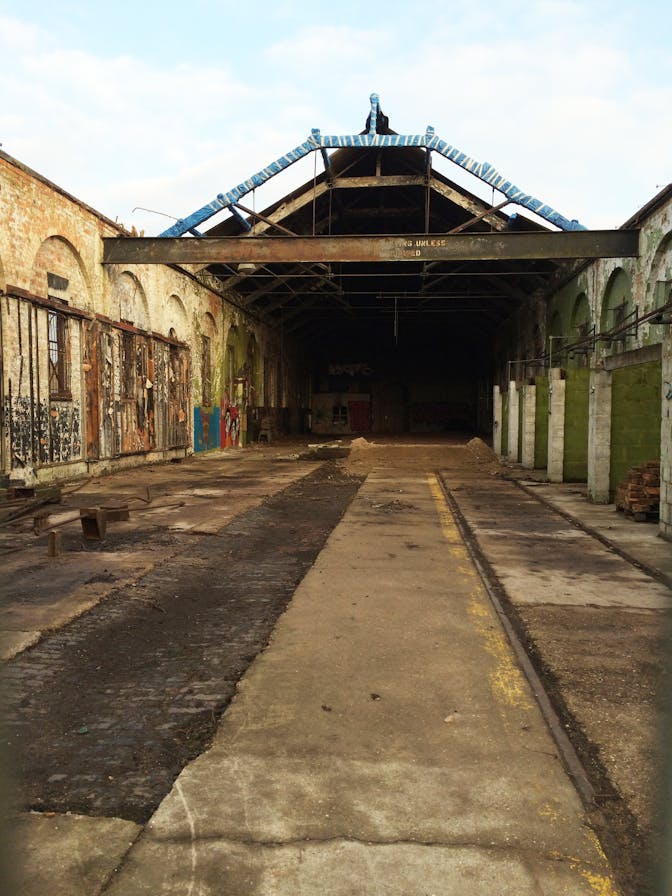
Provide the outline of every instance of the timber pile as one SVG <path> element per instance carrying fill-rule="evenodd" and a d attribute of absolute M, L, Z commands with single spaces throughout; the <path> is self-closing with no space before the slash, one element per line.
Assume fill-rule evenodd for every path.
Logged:
<path fill-rule="evenodd" d="M 11 522 L 47 504 L 59 504 L 62 499 L 62 488 L 58 485 L 35 487 L 11 487 L 5 490 L 0 501 L 0 525 Z"/>
<path fill-rule="evenodd" d="M 636 520 L 641 521 L 648 519 L 657 518 L 659 512 L 660 490 L 660 464 L 657 460 L 641 464 L 629 471 L 627 479 L 620 483 L 617 487 L 615 500 L 617 509 L 631 516 Z"/>

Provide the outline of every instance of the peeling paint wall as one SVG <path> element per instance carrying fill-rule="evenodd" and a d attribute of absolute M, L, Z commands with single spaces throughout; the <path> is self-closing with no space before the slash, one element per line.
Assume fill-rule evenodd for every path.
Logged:
<path fill-rule="evenodd" d="M 249 427 L 263 406 L 262 359 L 266 353 L 278 363 L 284 357 L 277 333 L 248 317 L 191 271 L 162 265 L 102 265 L 102 238 L 122 234 L 124 230 L 0 151 L 0 335 L 0 473 L 25 483 L 99 472 L 189 452 L 245 444 Z M 235 333 L 233 366 L 227 351 L 230 333 Z M 67 320 L 65 327 L 49 323 L 51 314 Z M 283 366 L 293 372 L 295 365 L 285 350 Z M 208 364 L 203 364 L 203 346 L 209 344 Z"/>
<path fill-rule="evenodd" d="M 31 482 L 36 468 L 55 464 L 73 464 L 83 459 L 82 438 L 82 411 L 84 395 L 81 378 L 74 374 L 71 359 L 79 357 L 81 345 L 81 321 L 45 306 L 40 306 L 22 297 L 5 294 L 1 300 L 3 346 L 3 425 L 6 430 L 8 446 L 5 471 L 23 471 Z M 58 315 L 67 328 L 70 367 L 67 387 L 62 394 L 54 394 L 50 377 L 50 345 L 48 337 L 48 320 L 51 315 Z"/>

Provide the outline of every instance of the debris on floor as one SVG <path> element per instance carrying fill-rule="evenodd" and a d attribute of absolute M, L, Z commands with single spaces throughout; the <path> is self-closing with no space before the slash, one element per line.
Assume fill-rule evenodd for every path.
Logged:
<path fill-rule="evenodd" d="M 375 447 L 374 443 L 370 442 L 364 437 L 359 437 L 352 440 L 350 448 L 358 450 L 369 449 Z"/>
<path fill-rule="evenodd" d="M 617 485 L 615 501 L 617 509 L 632 517 L 637 521 L 644 521 L 648 519 L 657 519 L 659 514 L 660 488 L 660 463 L 656 461 L 651 461 L 639 465 L 629 470 L 627 479 Z"/>
<path fill-rule="evenodd" d="M 495 453 L 481 438 L 475 437 L 466 443 L 467 449 L 473 454 L 476 460 L 484 462 L 498 461 L 497 455 Z"/>

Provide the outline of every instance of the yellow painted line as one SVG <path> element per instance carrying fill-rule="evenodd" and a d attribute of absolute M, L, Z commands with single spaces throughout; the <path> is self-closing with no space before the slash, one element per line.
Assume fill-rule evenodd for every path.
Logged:
<path fill-rule="evenodd" d="M 435 503 L 444 537 L 449 544 L 449 553 L 457 561 L 456 570 L 466 578 L 474 579 L 469 598 L 468 609 L 483 640 L 485 649 L 494 659 L 495 667 L 489 674 L 491 689 L 496 699 L 507 706 L 519 709 L 529 709 L 533 706 L 528 695 L 528 685 L 514 658 L 509 644 L 492 609 L 477 572 L 470 560 L 469 554 L 446 500 L 436 475 L 428 475 L 428 484 Z"/>
<path fill-rule="evenodd" d="M 612 880 L 609 876 L 602 874 L 598 874 L 582 869 L 580 873 L 590 886 L 596 896 L 620 896 L 619 892 L 616 888 Z"/>
<path fill-rule="evenodd" d="M 502 710 L 512 708 L 530 710 L 534 705 L 530 698 L 528 684 L 514 660 L 514 656 L 471 559 L 436 475 L 428 475 L 428 484 L 435 503 L 443 535 L 446 540 L 449 554 L 455 562 L 454 571 L 472 581 L 467 608 L 484 643 L 484 647 L 494 660 L 495 666 L 488 676 L 492 693 Z M 620 896 L 609 873 L 609 864 L 598 838 L 591 829 L 586 829 L 585 833 L 594 848 L 596 856 L 594 867 L 586 868 L 586 863 L 577 858 L 556 854 L 556 858 L 567 861 L 579 873 L 595 896 Z M 554 822 L 558 820 L 558 812 L 549 802 L 541 808 L 539 815 Z"/>

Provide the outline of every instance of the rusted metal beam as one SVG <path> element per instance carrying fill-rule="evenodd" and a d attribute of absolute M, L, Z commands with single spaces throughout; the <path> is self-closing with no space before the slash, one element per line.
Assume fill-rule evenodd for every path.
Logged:
<path fill-rule="evenodd" d="M 105 238 L 103 263 L 150 264 L 173 263 L 183 264 L 248 262 L 260 264 L 334 262 L 417 262 L 435 260 L 471 260 L 556 259 L 611 257 L 631 257 L 639 254 L 639 230 L 603 230 L 591 231 L 489 233 L 444 235 L 440 234 L 418 235 L 281 237 L 161 238 Z"/>

